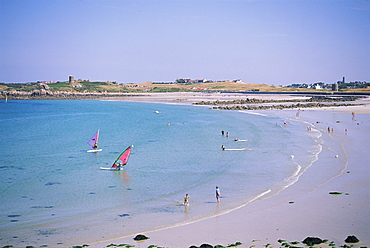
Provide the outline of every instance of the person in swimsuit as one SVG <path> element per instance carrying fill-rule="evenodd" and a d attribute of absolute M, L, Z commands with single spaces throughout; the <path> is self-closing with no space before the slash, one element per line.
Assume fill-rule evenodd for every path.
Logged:
<path fill-rule="evenodd" d="M 216 186 L 216 196 L 217 202 L 220 202 L 220 198 L 221 194 L 220 196 L 220 190 L 218 186 Z"/>
<path fill-rule="evenodd" d="M 187 193 L 184 198 L 184 205 L 189 205 L 189 196 Z"/>

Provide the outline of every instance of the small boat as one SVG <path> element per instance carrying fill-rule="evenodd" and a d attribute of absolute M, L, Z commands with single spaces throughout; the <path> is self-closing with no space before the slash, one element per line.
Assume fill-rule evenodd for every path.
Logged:
<path fill-rule="evenodd" d="M 93 149 L 86 151 L 89 152 L 97 152 L 102 151 L 102 149 L 98 149 L 98 145 L 99 133 L 100 130 L 98 130 L 94 135 L 88 142 L 88 143 L 91 147 Z"/>
<path fill-rule="evenodd" d="M 120 170 L 124 167 L 123 166 L 127 164 L 131 151 L 131 146 L 130 146 L 127 148 L 121 153 L 110 168 L 102 167 L 100 167 L 100 169 L 105 170 Z"/>

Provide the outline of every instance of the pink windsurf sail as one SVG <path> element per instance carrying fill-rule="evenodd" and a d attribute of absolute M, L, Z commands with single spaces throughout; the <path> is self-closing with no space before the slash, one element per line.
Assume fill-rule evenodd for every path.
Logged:
<path fill-rule="evenodd" d="M 93 149 L 97 149 L 98 145 L 99 133 L 99 129 L 94 135 L 88 142 L 88 143 Z"/>
<path fill-rule="evenodd" d="M 112 168 L 115 168 L 123 166 L 127 164 L 131 151 L 131 146 L 129 147 L 119 155 L 119 156 L 115 161 L 112 166 Z"/>

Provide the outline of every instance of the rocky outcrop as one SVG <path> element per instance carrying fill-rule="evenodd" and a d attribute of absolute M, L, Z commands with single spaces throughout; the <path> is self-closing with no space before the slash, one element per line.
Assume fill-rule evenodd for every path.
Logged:
<path fill-rule="evenodd" d="M 91 99 L 115 97 L 122 97 L 135 96 L 135 94 L 119 93 L 120 92 L 115 93 L 103 92 L 88 92 L 66 91 L 56 91 L 46 90 L 43 88 L 39 88 L 41 89 L 37 89 L 30 91 L 19 91 L 15 90 L 9 91 L 0 91 L 0 95 L 4 97 L 7 96 L 12 99 Z"/>
<path fill-rule="evenodd" d="M 359 239 L 355 236 L 348 236 L 345 240 L 346 243 L 355 243 L 359 242 Z"/>
<path fill-rule="evenodd" d="M 246 98 L 244 101 L 243 99 L 230 101 L 221 101 L 217 100 L 212 102 L 210 101 L 206 102 L 202 101 L 194 104 L 199 105 L 225 105 L 236 104 L 240 105 L 247 104 L 259 104 L 274 103 L 278 103 L 299 102 L 311 102 L 309 103 L 318 102 L 338 102 L 351 101 L 355 101 L 363 97 L 353 96 L 334 97 L 316 96 L 312 96 L 311 98 L 305 99 L 299 99 L 277 100 L 266 100 L 251 98 Z"/>
<path fill-rule="evenodd" d="M 133 239 L 136 241 L 140 241 L 149 239 L 150 238 L 146 236 L 141 234 L 139 234 Z"/>
<path fill-rule="evenodd" d="M 279 109 L 289 109 L 308 108 L 329 107 L 331 107 L 336 106 L 334 107 L 343 106 L 355 106 L 359 104 L 346 104 L 344 103 L 340 104 L 336 103 L 332 104 L 312 103 L 304 104 L 297 103 L 299 104 L 295 104 L 287 105 L 289 104 L 283 105 L 285 104 L 277 105 L 243 105 L 223 106 L 214 106 L 213 109 L 230 110 L 258 110 Z"/>
<path fill-rule="evenodd" d="M 312 246 L 316 244 L 320 244 L 324 242 L 322 239 L 315 237 L 307 237 L 306 239 L 301 242 L 309 246 Z"/>

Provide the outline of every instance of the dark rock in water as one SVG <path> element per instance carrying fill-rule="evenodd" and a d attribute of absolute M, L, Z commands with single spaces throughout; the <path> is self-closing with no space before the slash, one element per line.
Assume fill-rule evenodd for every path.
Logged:
<path fill-rule="evenodd" d="M 188 248 L 200 248 L 198 247 L 193 245 Z"/>
<path fill-rule="evenodd" d="M 329 192 L 329 194 L 336 195 L 341 195 L 343 193 L 341 192 Z"/>
<path fill-rule="evenodd" d="M 146 240 L 150 238 L 145 236 L 145 235 L 140 234 L 138 235 L 134 238 L 135 241 Z"/>
<path fill-rule="evenodd" d="M 57 184 L 62 184 L 59 182 L 49 182 L 45 184 L 45 186 L 49 186 Z"/>
<path fill-rule="evenodd" d="M 128 214 L 123 214 L 119 215 L 119 217 L 126 217 L 131 215 Z"/>
<path fill-rule="evenodd" d="M 202 248 L 213 248 L 213 246 L 208 244 L 203 244 L 199 247 Z"/>
<path fill-rule="evenodd" d="M 353 236 L 348 236 L 345 240 L 346 243 L 355 243 L 359 242 L 359 239 L 357 237 Z"/>
<path fill-rule="evenodd" d="M 7 217 L 13 218 L 22 216 L 20 215 L 8 215 Z"/>
<path fill-rule="evenodd" d="M 53 206 L 32 206 L 31 208 L 41 209 L 42 208 L 53 208 Z"/>
<path fill-rule="evenodd" d="M 308 237 L 302 242 L 305 244 L 309 246 L 316 245 L 314 244 L 319 244 L 323 243 L 323 239 L 322 241 L 320 238 L 312 237 Z"/>

